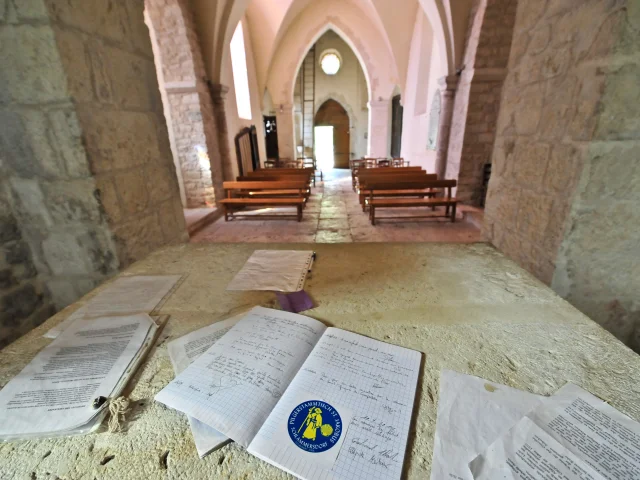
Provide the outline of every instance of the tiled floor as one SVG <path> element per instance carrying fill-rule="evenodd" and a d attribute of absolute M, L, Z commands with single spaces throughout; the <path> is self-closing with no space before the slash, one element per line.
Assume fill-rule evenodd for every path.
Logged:
<path fill-rule="evenodd" d="M 226 222 L 222 218 L 204 228 L 191 238 L 191 242 L 281 242 L 304 243 L 387 242 L 445 242 L 466 243 L 482 241 L 482 237 L 478 228 L 463 219 L 461 213 L 454 224 L 444 218 L 429 218 L 402 220 L 398 218 L 402 216 L 431 215 L 431 210 L 421 208 L 380 210 L 376 212 L 379 219 L 376 226 L 370 225 L 368 214 L 363 213 L 356 194 L 352 191 L 350 170 L 334 170 L 325 174 L 325 183 L 318 182 L 304 211 L 302 223 L 292 219 L 265 219 L 260 217 L 259 213 L 282 214 L 295 214 L 295 209 L 275 209 L 252 212 L 252 218 L 239 218 Z M 442 210 L 436 210 L 436 214 L 442 215 Z"/>

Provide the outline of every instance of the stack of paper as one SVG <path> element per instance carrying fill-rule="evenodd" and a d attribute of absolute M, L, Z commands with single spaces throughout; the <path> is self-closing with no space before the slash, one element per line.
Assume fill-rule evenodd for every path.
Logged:
<path fill-rule="evenodd" d="M 305 280 L 313 265 L 314 251 L 282 250 L 256 250 L 226 288 L 230 291 L 247 291 L 252 290 L 286 292 L 296 292 L 303 289 Z"/>
<path fill-rule="evenodd" d="M 470 376 L 444 370 L 442 373 L 431 479 L 482 480 L 504 479 L 541 480 L 625 480 L 640 479 L 640 425 L 601 400 L 575 385 L 567 384 L 551 397 L 542 397 Z"/>
<path fill-rule="evenodd" d="M 55 338 L 70 325 L 79 318 L 92 318 L 141 313 L 151 313 L 158 309 L 163 302 L 176 287 L 182 276 L 178 275 L 136 276 L 118 277 L 100 293 L 58 325 L 47 332 L 44 336 L 48 338 Z"/>
<path fill-rule="evenodd" d="M 104 317 L 90 320 L 78 319 L 43 350 L 14 378 L 0 392 L 0 439 L 5 440 L 21 438 L 46 437 L 87 433 L 97 428 L 108 410 L 109 401 L 119 395 L 148 350 L 152 345 L 159 327 L 146 313 L 128 316 Z M 105 397 L 96 405 L 93 401 Z"/>
<path fill-rule="evenodd" d="M 303 479 L 355 478 L 357 472 L 373 480 L 400 479 L 408 437 L 421 357 L 419 352 L 392 345 L 339 329 L 327 327 L 317 320 L 291 313 L 255 307 L 156 395 L 156 400 L 181 411 L 210 428 L 208 434 L 212 444 L 216 433 L 233 440 L 256 456 Z M 171 354 L 178 370 L 188 360 L 176 361 L 179 355 L 184 359 L 199 348 L 196 335 L 175 345 L 179 352 Z"/>

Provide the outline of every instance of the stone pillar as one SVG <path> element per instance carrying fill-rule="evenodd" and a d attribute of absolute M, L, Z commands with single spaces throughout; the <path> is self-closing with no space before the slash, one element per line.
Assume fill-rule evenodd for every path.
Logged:
<path fill-rule="evenodd" d="M 279 154 L 280 158 L 286 158 L 295 159 L 297 156 L 294 146 L 294 104 L 280 104 L 277 106 L 276 117 Z"/>
<path fill-rule="evenodd" d="M 458 79 L 456 75 L 451 75 L 439 79 L 441 99 L 441 106 L 437 141 L 436 152 L 436 171 L 438 178 L 442 179 L 446 178 L 447 157 L 453 113 L 453 108 Z"/>
<path fill-rule="evenodd" d="M 387 157 L 390 153 L 391 115 L 390 111 L 391 99 L 380 100 L 368 102 L 369 114 L 368 143 L 368 157 Z"/>
<path fill-rule="evenodd" d="M 234 181 L 234 168 L 232 162 L 232 157 L 230 153 L 230 147 L 228 139 L 228 130 L 226 118 L 225 103 L 225 98 L 229 88 L 221 84 L 215 84 L 210 81 L 208 82 L 213 108 L 213 112 L 217 129 L 218 138 L 219 158 L 217 162 L 222 172 L 222 181 Z"/>
<path fill-rule="evenodd" d="M 158 64 L 158 80 L 164 92 L 166 120 L 170 130 L 183 184 L 187 207 L 194 208 L 214 204 L 217 198 L 224 196 L 221 181 L 214 185 L 218 173 L 211 165 L 211 160 L 218 157 L 218 137 L 210 95 L 205 80 L 204 66 L 189 4 L 186 0 L 146 0 L 145 4 L 154 49 L 155 59 Z"/>
<path fill-rule="evenodd" d="M 31 0 L 26 9 L 23 2 L 3 2 L 0 17 L 0 156 L 2 160 L 0 190 L 4 191 L 11 214 L 6 217 L 19 233 L 1 230 L 0 240 L 12 242 L 12 254 L 0 260 L 0 277 L 6 275 L 3 263 L 21 262 L 22 277 L 32 276 L 35 267 L 42 290 L 26 285 L 24 297 L 12 296 L 8 304 L 0 304 L 0 312 L 8 313 L 19 329 L 33 327 L 29 308 L 39 311 L 49 295 L 56 308 L 63 308 L 123 268 L 161 246 L 185 241 L 187 237 L 181 201 L 164 118 L 148 30 L 144 23 L 142 2 L 108 2 L 89 0 L 80 4 L 47 0 Z M 36 296 L 28 308 L 22 303 L 29 291 Z"/>

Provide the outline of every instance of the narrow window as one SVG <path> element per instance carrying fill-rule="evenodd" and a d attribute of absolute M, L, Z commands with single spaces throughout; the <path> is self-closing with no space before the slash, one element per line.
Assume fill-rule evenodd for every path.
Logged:
<path fill-rule="evenodd" d="M 231 58 L 238 115 L 241 119 L 252 120 L 250 94 L 249 89 L 245 49 L 242 22 L 239 22 L 230 43 Z"/>

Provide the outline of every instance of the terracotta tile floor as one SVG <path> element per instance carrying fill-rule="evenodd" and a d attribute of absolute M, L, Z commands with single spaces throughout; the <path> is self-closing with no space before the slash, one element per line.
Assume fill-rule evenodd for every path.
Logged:
<path fill-rule="evenodd" d="M 295 214 L 295 209 L 266 209 L 250 212 L 251 218 L 239 218 L 226 222 L 222 218 L 204 228 L 192 237 L 191 242 L 262 242 L 319 243 L 382 242 L 440 242 L 467 243 L 483 241 L 480 231 L 476 226 L 458 216 L 458 220 L 454 223 L 444 218 L 428 218 L 401 220 L 397 217 L 405 216 L 428 215 L 432 213 L 429 209 L 414 208 L 410 209 L 390 209 L 377 211 L 380 223 L 373 227 L 368 220 L 368 214 L 363 213 L 357 197 L 351 187 L 351 178 L 349 170 L 333 170 L 325 174 L 324 184 L 318 180 L 317 185 L 303 214 L 303 222 L 298 222 L 294 219 L 264 219 L 259 215 L 268 213 L 274 215 Z M 436 210 L 436 214 L 442 215 L 442 210 Z"/>

